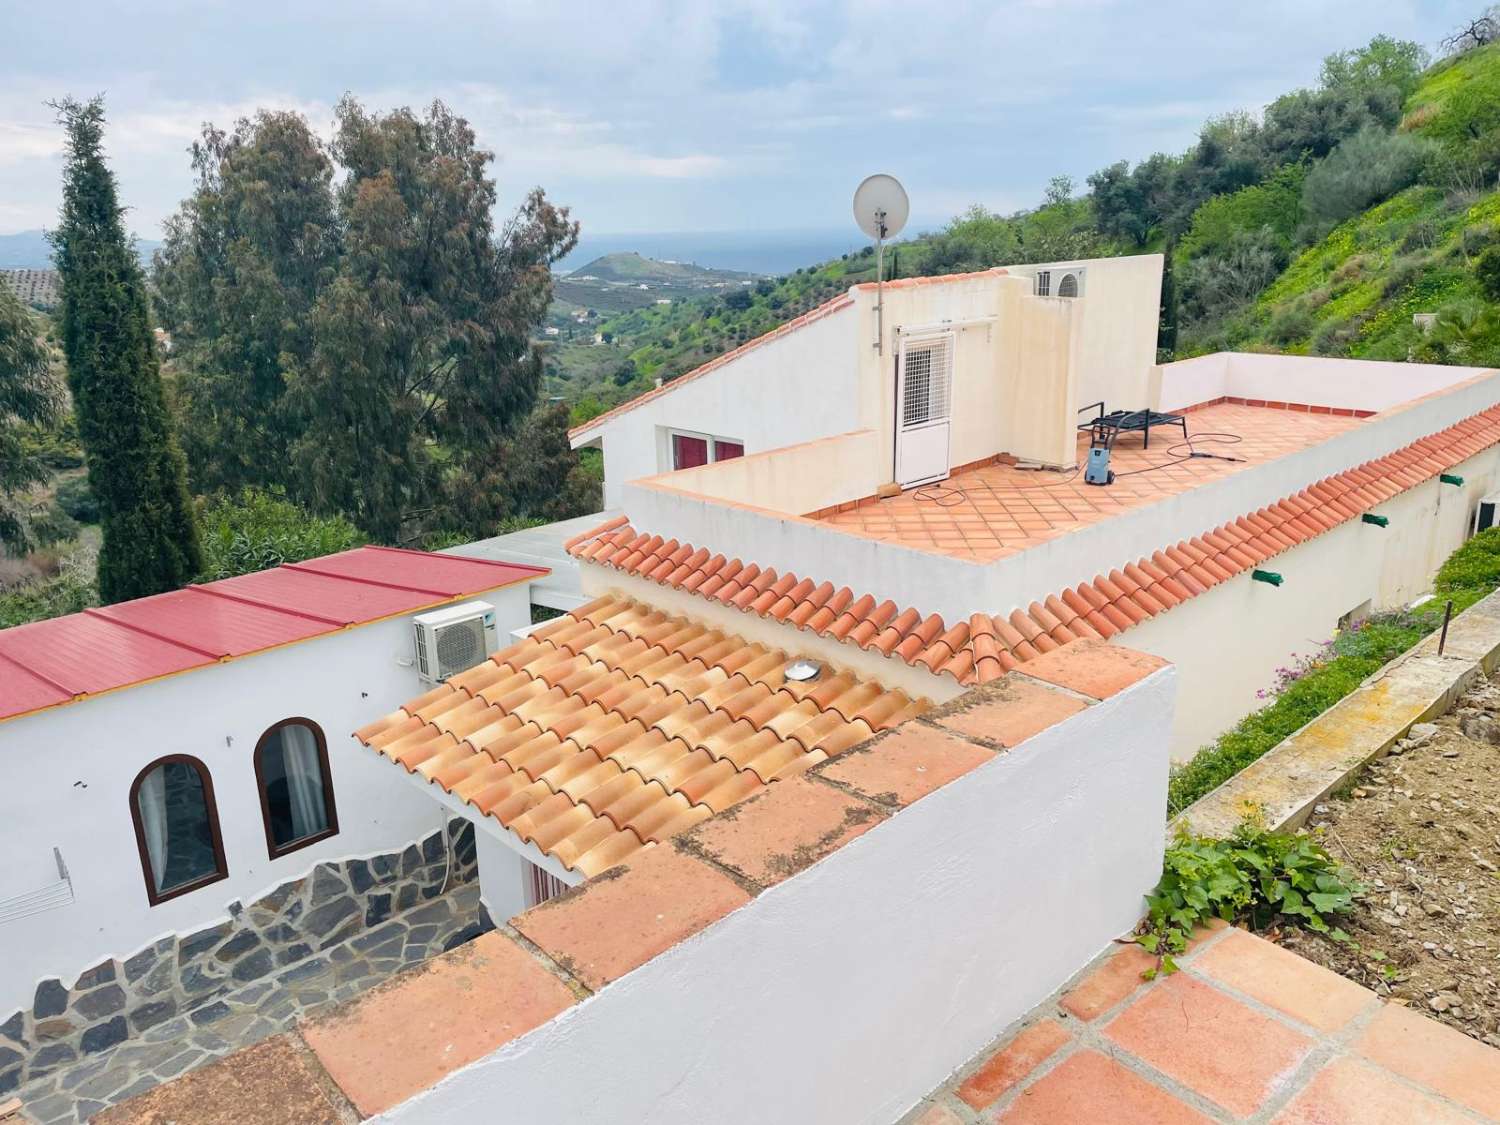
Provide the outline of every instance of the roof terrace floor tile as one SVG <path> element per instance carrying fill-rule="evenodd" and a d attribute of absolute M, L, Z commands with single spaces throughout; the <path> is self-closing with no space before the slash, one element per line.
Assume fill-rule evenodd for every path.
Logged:
<path fill-rule="evenodd" d="M 1261 463 L 1296 453 L 1362 424 L 1358 418 L 1221 403 L 1188 413 L 1188 430 L 1197 451 L 1244 459 L 1236 462 L 1205 458 L 1185 459 L 1180 430 L 1166 427 L 1154 432 L 1149 450 L 1139 432 L 1122 435 L 1112 451 L 1111 465 L 1117 476 L 1112 486 L 1099 487 L 1086 484 L 1081 470 L 1063 473 L 1026 470 L 999 463 L 966 470 L 941 483 L 824 516 L 819 521 L 843 531 L 984 562 L 1002 557 L 1143 505 L 1150 504 Z M 1088 437 L 1079 435 L 1079 465 L 1087 459 Z M 1237 442 L 1211 437 L 1220 433 L 1240 438 Z"/>

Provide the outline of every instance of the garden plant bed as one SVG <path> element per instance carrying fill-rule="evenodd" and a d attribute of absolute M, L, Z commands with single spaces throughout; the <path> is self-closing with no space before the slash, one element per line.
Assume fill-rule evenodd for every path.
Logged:
<path fill-rule="evenodd" d="M 1283 945 L 1399 1003 L 1405 1003 L 1480 1040 L 1500 1048 L 1500 684 L 1481 678 L 1449 713 L 1432 724 L 1421 724 L 1386 757 L 1371 764 L 1353 783 L 1318 807 L 1308 826 L 1321 830 L 1327 850 L 1348 865 L 1367 892 L 1352 915 L 1339 921 L 1354 943 L 1341 945 L 1306 931 L 1285 929 L 1279 937 Z"/>

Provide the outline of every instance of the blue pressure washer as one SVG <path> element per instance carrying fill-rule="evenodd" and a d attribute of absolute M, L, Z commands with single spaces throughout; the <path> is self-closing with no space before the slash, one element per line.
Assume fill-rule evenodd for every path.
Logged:
<path fill-rule="evenodd" d="M 1085 484 L 1104 486 L 1114 483 L 1115 474 L 1110 467 L 1110 452 L 1114 436 L 1117 431 L 1103 424 L 1101 420 L 1095 422 L 1091 429 L 1091 442 L 1086 463 L 1084 476 Z"/>

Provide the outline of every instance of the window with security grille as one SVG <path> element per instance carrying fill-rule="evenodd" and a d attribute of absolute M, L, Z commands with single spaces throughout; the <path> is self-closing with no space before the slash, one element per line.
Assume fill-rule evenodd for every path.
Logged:
<path fill-rule="evenodd" d="M 1051 291 L 1051 273 L 1047 270 L 1037 271 L 1035 278 L 1035 295 L 1040 296 L 1049 296 Z"/>
<path fill-rule="evenodd" d="M 1058 287 L 1057 295 L 1061 298 L 1073 298 L 1079 295 L 1077 274 L 1069 273 L 1063 277 Z"/>
<path fill-rule="evenodd" d="M 951 380 L 952 342 L 949 338 L 908 344 L 904 356 L 902 426 L 909 427 L 947 419 L 949 410 L 949 391 Z"/>
<path fill-rule="evenodd" d="M 930 350 L 908 351 L 906 358 L 904 407 L 902 423 L 907 426 L 928 422 L 931 416 L 931 396 L 932 356 Z"/>

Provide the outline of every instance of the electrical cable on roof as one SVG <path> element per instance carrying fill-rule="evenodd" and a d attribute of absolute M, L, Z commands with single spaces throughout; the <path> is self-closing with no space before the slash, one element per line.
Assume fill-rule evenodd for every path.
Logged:
<path fill-rule="evenodd" d="M 1152 472 L 1177 466 L 1195 459 L 1216 460 L 1235 463 L 1246 463 L 1248 458 L 1197 450 L 1194 443 L 1200 442 L 1233 445 L 1243 441 L 1243 436 L 1229 432 L 1200 432 L 1166 447 L 1167 461 L 1115 474 L 1116 479 Z M 940 484 L 915 489 L 911 494 L 915 501 L 933 503 L 940 507 L 952 507 L 964 502 L 969 497 L 963 488 Z M 1008 486 L 1007 491 L 1021 492 L 1057 488 L 1070 484 L 1082 470 L 1082 464 L 1076 466 L 1060 479 L 1040 484 Z M 1189 451 L 1185 454 L 1175 452 L 1184 448 Z"/>

